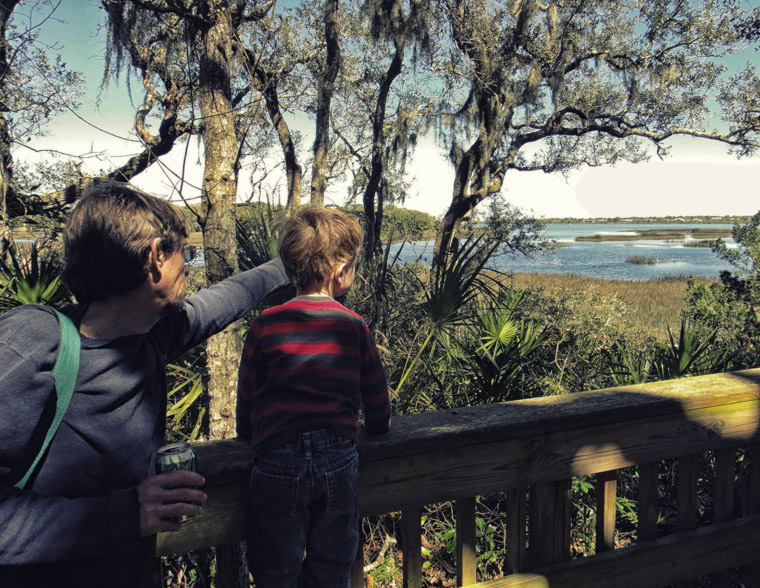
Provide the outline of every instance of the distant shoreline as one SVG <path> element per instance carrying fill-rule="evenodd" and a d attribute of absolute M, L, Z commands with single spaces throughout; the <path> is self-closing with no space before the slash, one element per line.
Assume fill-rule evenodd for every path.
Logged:
<path fill-rule="evenodd" d="M 733 224 L 744 224 L 750 222 L 752 215 L 743 216 L 739 215 L 726 215 L 724 216 L 677 216 L 654 217 L 606 217 L 584 218 L 562 217 L 564 218 L 542 218 L 541 221 L 547 224 Z"/>
<path fill-rule="evenodd" d="M 567 225 L 578 224 L 588 225 L 609 224 L 623 225 L 640 224 L 728 224 L 732 225 L 748 223 L 752 217 L 732 217 L 717 218 L 713 217 L 649 217 L 642 219 L 627 218 L 622 220 L 599 219 L 575 219 L 571 218 L 559 219 L 541 219 L 545 224 L 559 225 L 563 224 Z M 702 237 L 723 238 L 731 237 L 731 229 L 659 229 L 655 235 L 654 230 L 643 231 L 643 235 L 634 236 L 596 235 L 576 238 L 577 241 L 630 241 L 646 239 L 661 239 L 665 238 L 674 239 L 683 239 L 686 235 L 681 233 L 688 232 L 694 239 Z M 188 241 L 190 245 L 202 246 L 202 234 L 198 230 L 190 233 Z M 419 240 L 424 241 L 433 241 L 436 237 L 436 230 L 427 230 L 422 233 Z M 396 239 L 394 243 L 402 242 L 404 239 Z M 704 242 L 704 246 L 713 245 Z"/>
<path fill-rule="evenodd" d="M 585 242 L 618 241 L 653 240 L 684 240 L 687 236 L 691 238 L 712 238 L 713 240 L 719 238 L 730 238 L 732 234 L 731 230 L 717 229 L 712 228 L 704 229 L 695 228 L 697 229 L 649 229 L 640 231 L 635 235 L 627 234 L 623 235 L 609 234 L 596 234 L 589 236 L 577 236 L 574 241 Z"/>

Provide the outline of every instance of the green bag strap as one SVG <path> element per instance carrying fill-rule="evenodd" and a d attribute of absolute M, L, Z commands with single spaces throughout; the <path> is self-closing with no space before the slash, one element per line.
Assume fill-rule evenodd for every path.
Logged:
<path fill-rule="evenodd" d="M 60 327 L 60 342 L 57 356 L 53 371 L 56 393 L 56 412 L 39 451 L 23 478 L 14 485 L 18 488 L 23 489 L 34 471 L 56 433 L 72 398 L 78 374 L 80 349 L 80 338 L 78 330 L 72 321 L 65 315 L 53 309 L 58 319 Z"/>

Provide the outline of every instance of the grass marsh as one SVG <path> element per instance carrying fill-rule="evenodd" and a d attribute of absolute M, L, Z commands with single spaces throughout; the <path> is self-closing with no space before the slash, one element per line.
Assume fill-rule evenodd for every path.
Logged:
<path fill-rule="evenodd" d="M 547 295 L 564 289 L 584 293 L 595 293 L 609 299 L 616 298 L 625 305 L 628 317 L 647 334 L 661 341 L 666 341 L 668 324 L 675 332 L 680 324 L 682 312 L 686 307 L 687 278 L 680 276 L 669 277 L 646 281 L 608 280 L 575 275 L 549 274 L 516 274 L 511 279 L 511 285 L 520 288 L 542 289 Z M 713 280 L 700 280 L 709 283 Z"/>

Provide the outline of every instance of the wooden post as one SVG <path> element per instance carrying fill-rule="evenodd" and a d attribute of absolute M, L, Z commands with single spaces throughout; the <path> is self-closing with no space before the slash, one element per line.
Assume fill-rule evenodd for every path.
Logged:
<path fill-rule="evenodd" d="M 752 443 L 749 447 L 749 473 L 750 483 L 748 503 L 748 510 L 749 514 L 760 514 L 760 443 Z"/>
<path fill-rule="evenodd" d="M 715 484 L 713 504 L 712 523 L 717 524 L 733 519 L 733 507 L 735 472 L 735 448 L 722 448 L 714 451 L 715 463 Z M 729 569 L 713 574 L 711 586 L 718 588 L 731 588 L 731 573 Z"/>
<path fill-rule="evenodd" d="M 748 514 L 752 515 L 760 513 L 760 443 L 751 443 L 748 450 L 749 466 L 749 494 L 747 506 Z M 745 580 L 748 588 L 760 588 L 760 563 L 753 563 L 745 566 L 744 570 Z"/>
<path fill-rule="evenodd" d="M 559 481 L 546 483 L 531 487 L 529 505 L 529 542 L 528 557 L 529 567 L 536 567 L 567 560 L 570 556 L 570 494 L 571 486 L 569 478 Z"/>
<path fill-rule="evenodd" d="M 638 542 L 648 541 L 656 538 L 656 526 L 658 517 L 657 494 L 659 462 L 652 462 L 639 465 L 638 509 Z"/>
<path fill-rule="evenodd" d="M 360 518 L 359 523 L 359 538 L 356 556 L 353 564 L 351 568 L 350 579 L 350 588 L 363 588 L 365 583 L 364 578 L 364 546 L 366 543 L 366 538 L 363 530 L 362 521 Z"/>
<path fill-rule="evenodd" d="M 150 557 L 148 563 L 146 571 L 142 580 L 141 587 L 144 588 L 163 588 L 164 584 L 163 571 L 163 561 L 161 557 Z M 153 543 L 149 553 L 155 553 L 156 547 L 156 537 L 154 536 L 147 540 Z"/>
<path fill-rule="evenodd" d="M 683 456 L 678 459 L 677 482 L 677 532 L 682 532 L 692 530 L 697 527 L 697 511 L 698 507 L 697 486 L 697 455 L 691 455 Z M 690 588 L 694 585 L 692 581 L 679 583 L 677 588 Z"/>
<path fill-rule="evenodd" d="M 216 546 L 216 561 L 217 565 L 215 579 L 215 587 L 220 588 L 243 588 L 250 585 L 249 572 L 246 559 L 245 544 L 240 542 Z"/>
<path fill-rule="evenodd" d="M 526 487 L 508 489 L 507 496 L 507 510 L 506 515 L 507 537 L 506 570 L 508 574 L 513 574 L 526 569 L 526 549 L 527 501 L 527 491 Z"/>
<path fill-rule="evenodd" d="M 402 516 L 402 539 L 403 561 L 403 588 L 422 588 L 422 568 L 421 545 L 421 508 L 412 508 L 403 511 Z"/>
<path fill-rule="evenodd" d="M 735 448 L 723 448 L 718 450 L 714 451 L 716 476 L 715 481 L 715 493 L 713 505 L 712 523 L 720 523 L 733 519 L 734 484 L 735 480 Z"/>
<path fill-rule="evenodd" d="M 163 588 L 164 584 L 162 559 L 159 557 L 153 559 L 148 573 L 149 579 L 145 584 L 146 588 Z"/>
<path fill-rule="evenodd" d="M 697 481 L 697 455 L 681 456 L 678 461 L 677 482 L 677 530 L 680 532 L 695 529 L 697 526 L 697 512 L 698 508 L 696 480 Z"/>
<path fill-rule="evenodd" d="M 476 583 L 476 572 L 477 568 L 476 553 L 476 498 L 456 499 L 456 529 L 457 583 L 458 587 Z"/>
<path fill-rule="evenodd" d="M 613 470 L 597 474 L 597 482 L 596 495 L 597 501 L 596 524 L 596 552 L 608 551 L 615 548 L 616 510 L 617 476 L 617 471 Z"/>

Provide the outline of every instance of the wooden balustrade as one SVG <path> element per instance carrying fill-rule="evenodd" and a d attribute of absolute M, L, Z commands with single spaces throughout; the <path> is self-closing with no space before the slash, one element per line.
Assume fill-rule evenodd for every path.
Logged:
<path fill-rule="evenodd" d="M 458 585 L 476 585 L 475 525 L 477 496 L 507 492 L 507 542 L 504 569 L 511 572 L 500 579 L 476 584 L 488 588 L 527 587 L 655 587 L 678 583 L 683 587 L 696 577 L 712 574 L 713 586 L 730 586 L 727 570 L 745 565 L 747 586 L 759 586 L 760 532 L 760 369 L 745 371 L 413 415 L 394 418 L 391 432 L 378 436 L 360 435 L 360 512 L 365 516 L 402 511 L 404 587 L 422 586 L 421 510 L 425 505 L 454 500 L 456 510 Z M 237 541 L 244 537 L 244 509 L 251 461 L 248 446 L 232 440 L 195 444 L 199 469 L 207 480 L 208 501 L 202 514 L 177 533 L 158 535 L 158 556 Z M 596 555 L 570 560 L 570 490 L 572 476 L 596 475 Z M 615 508 L 617 469 L 638 465 L 638 538 L 635 545 L 615 549 Z M 677 532 L 663 537 L 657 526 L 658 466 L 663 459 L 677 459 Z M 716 472 L 709 525 L 698 526 L 697 455 L 713 451 Z M 736 447 L 749 445 L 749 489 L 739 496 L 735 487 Z M 353 576 L 355 588 L 362 584 L 361 561 Z M 738 498 L 744 506 L 744 516 L 735 519 Z"/>

